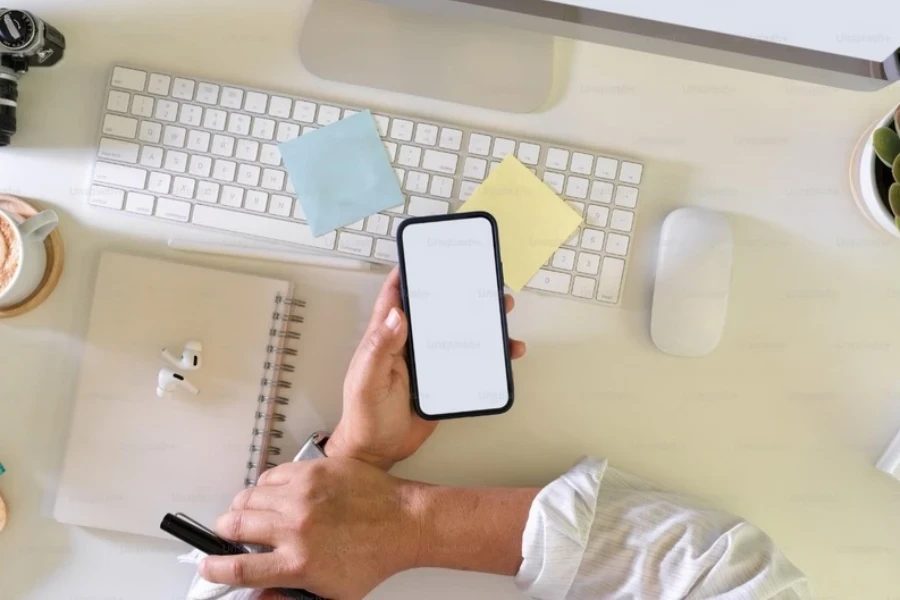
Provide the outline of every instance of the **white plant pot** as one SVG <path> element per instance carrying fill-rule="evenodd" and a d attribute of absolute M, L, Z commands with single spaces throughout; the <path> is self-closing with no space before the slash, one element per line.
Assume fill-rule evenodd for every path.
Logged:
<path fill-rule="evenodd" d="M 870 127 L 864 134 L 855 148 L 851 162 L 850 173 L 851 187 L 855 202 L 869 222 L 874 226 L 895 238 L 900 238 L 900 232 L 897 227 L 894 217 L 888 207 L 886 199 L 882 200 L 876 174 L 876 167 L 883 164 L 875 154 L 872 143 L 872 135 L 876 128 L 889 126 L 893 120 L 894 110 Z"/>

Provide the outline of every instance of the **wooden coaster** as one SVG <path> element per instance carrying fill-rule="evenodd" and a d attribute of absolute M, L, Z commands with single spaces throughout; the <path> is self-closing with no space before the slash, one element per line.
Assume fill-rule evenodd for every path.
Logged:
<path fill-rule="evenodd" d="M 64 258 L 62 239 L 58 226 L 45 240 L 45 244 L 47 251 L 47 267 L 43 279 L 33 294 L 21 302 L 12 306 L 0 308 L 0 318 L 6 318 L 18 316 L 35 308 L 45 301 L 52 293 L 56 287 L 62 273 Z M 20 198 L 12 196 L 0 194 L 0 208 L 23 219 L 26 219 L 42 211 L 37 206 Z"/>

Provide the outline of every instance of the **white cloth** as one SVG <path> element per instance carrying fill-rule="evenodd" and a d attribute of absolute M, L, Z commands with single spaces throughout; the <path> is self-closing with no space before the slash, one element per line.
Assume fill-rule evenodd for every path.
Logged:
<path fill-rule="evenodd" d="M 637 478 L 609 468 L 605 460 L 585 459 L 541 491 L 532 505 L 523 538 L 523 562 L 515 581 L 521 591 L 540 600 L 704 600 L 805 600 L 813 597 L 807 579 L 790 563 L 766 535 L 745 521 L 677 494 L 659 490 Z M 187 600 L 253 600 L 259 593 L 214 585 L 196 576 Z M 205 555 L 196 551 L 181 560 L 197 564 Z"/>
<path fill-rule="evenodd" d="M 641 480 L 608 467 L 606 460 L 585 459 L 540 492 L 531 508 L 523 539 L 523 561 L 515 582 L 521 591 L 539 600 L 674 599 L 801 600 L 813 597 L 808 580 L 792 565 L 764 533 L 739 518 L 705 506 L 680 495 L 659 490 Z"/>

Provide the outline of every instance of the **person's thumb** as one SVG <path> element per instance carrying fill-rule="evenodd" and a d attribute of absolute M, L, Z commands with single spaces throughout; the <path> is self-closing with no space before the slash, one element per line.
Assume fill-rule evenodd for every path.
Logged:
<path fill-rule="evenodd" d="M 377 362 L 382 359 L 388 359 L 402 352 L 407 339 L 407 322 L 405 316 L 401 310 L 395 307 L 389 311 L 384 321 L 370 328 L 362 345 L 366 359 L 370 362 Z"/>

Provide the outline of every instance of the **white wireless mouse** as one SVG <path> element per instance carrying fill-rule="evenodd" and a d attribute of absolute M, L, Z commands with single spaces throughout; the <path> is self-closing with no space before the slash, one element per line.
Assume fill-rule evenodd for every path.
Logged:
<path fill-rule="evenodd" d="M 710 210 L 692 207 L 677 209 L 667 216 L 662 227 L 651 318 L 651 337 L 656 346 L 665 353 L 686 357 L 700 357 L 710 354 L 720 342 L 726 321 L 733 257 L 733 236 L 728 220 L 721 214 Z"/>

